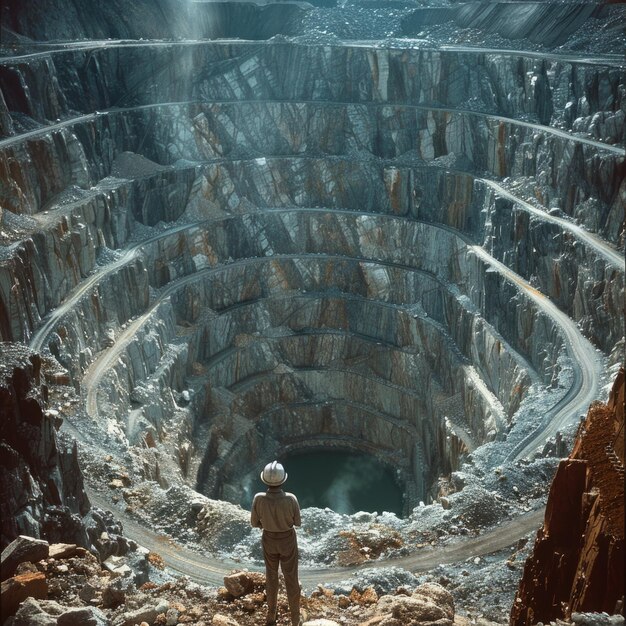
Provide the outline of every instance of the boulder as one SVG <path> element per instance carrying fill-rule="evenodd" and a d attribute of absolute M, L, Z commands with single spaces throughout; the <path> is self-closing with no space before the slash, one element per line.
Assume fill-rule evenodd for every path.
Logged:
<path fill-rule="evenodd" d="M 27 561 L 19 564 L 16 570 L 15 575 L 19 575 L 27 573 L 32 573 L 40 571 L 35 564 L 29 561 Z"/>
<path fill-rule="evenodd" d="M 246 572 L 238 572 L 225 577 L 224 578 L 224 585 L 228 591 L 233 597 L 237 598 L 252 592 L 254 590 L 255 584 L 253 578 Z"/>
<path fill-rule="evenodd" d="M 174 607 L 167 608 L 165 615 L 166 620 L 165 622 L 165 626 L 175 626 L 178 624 L 178 620 L 180 613 L 178 609 Z"/>
<path fill-rule="evenodd" d="M 12 626 L 57 626 L 57 618 L 67 609 L 53 601 L 41 601 L 29 596 L 20 606 L 13 619 Z"/>
<path fill-rule="evenodd" d="M 416 597 L 421 597 L 433 602 L 443 609 L 446 613 L 447 618 L 453 620 L 455 613 L 453 595 L 441 585 L 437 583 L 427 582 L 417 587 L 411 596 Z"/>
<path fill-rule="evenodd" d="M 149 581 L 149 565 L 152 564 L 161 569 L 160 562 L 151 557 L 154 553 L 150 553 L 142 549 L 134 551 L 129 551 L 126 556 L 128 566 L 132 571 L 134 582 L 137 587 L 139 587 Z"/>
<path fill-rule="evenodd" d="M 112 555 L 107 558 L 103 563 L 104 568 L 105 568 L 112 573 L 118 575 L 122 577 L 127 577 L 132 576 L 133 572 L 130 566 L 129 566 L 125 557 L 118 556 Z"/>
<path fill-rule="evenodd" d="M 56 559 L 67 559 L 72 557 L 77 554 L 78 547 L 76 544 L 56 543 L 49 546 L 49 557 Z M 81 551 L 85 549 L 81 549 Z"/>
<path fill-rule="evenodd" d="M 60 615 L 57 622 L 58 626 L 108 626 L 110 622 L 103 612 L 99 609 L 95 607 L 82 607 L 78 608 L 74 608 Z"/>
<path fill-rule="evenodd" d="M 13 576 L 19 564 L 28 561 L 33 563 L 49 557 L 49 543 L 46 541 L 23 535 L 20 535 L 3 550 L 0 559 L 0 568 L 1 574 L 0 579 L 3 581 Z"/>
<path fill-rule="evenodd" d="M 105 608 L 114 608 L 124 603 L 126 598 L 126 594 L 134 589 L 133 582 L 128 578 L 120 578 L 116 578 L 116 579 L 105 587 L 102 593 L 102 603 Z"/>
<path fill-rule="evenodd" d="M 213 626 L 240 626 L 236 620 L 229 616 L 218 613 L 214 615 L 211 622 Z"/>
<path fill-rule="evenodd" d="M 379 622 L 380 626 L 397 626 L 407 624 L 411 624 L 427 626 L 452 626 L 454 619 L 454 602 L 451 594 L 443 587 L 435 583 L 426 583 L 416 588 L 411 596 L 383 596 L 380 600 L 377 607 L 377 613 L 385 617 Z"/>
<path fill-rule="evenodd" d="M 0 621 L 3 623 L 10 616 L 15 614 L 21 602 L 30 597 L 41 599 L 47 598 L 47 583 L 45 575 L 40 572 L 28 572 L 30 573 L 20 574 L 2 582 L 0 590 L 1 607 L 0 612 Z"/>
<path fill-rule="evenodd" d="M 133 611 L 126 612 L 119 616 L 113 623 L 114 626 L 134 626 L 144 621 L 150 624 L 154 622 L 158 613 L 155 606 L 146 605 Z"/>
<path fill-rule="evenodd" d="M 156 605 L 145 605 L 133 611 L 126 612 L 119 616 L 113 623 L 114 626 L 134 626 L 143 622 L 150 624 L 153 624 L 158 614 L 166 612 L 169 605 L 167 601 L 162 600 Z"/>
<path fill-rule="evenodd" d="M 577 626 L 624 626 L 624 616 L 617 614 L 610 616 L 606 613 L 573 612 L 571 616 L 572 622 Z"/>
<path fill-rule="evenodd" d="M 90 604 L 97 596 L 99 588 L 95 586 L 88 582 L 86 582 L 79 591 L 78 595 L 81 600 L 87 604 Z"/>
<path fill-rule="evenodd" d="M 368 587 L 363 590 L 363 592 L 359 592 L 356 588 L 353 588 L 349 598 L 351 602 L 355 604 L 368 605 L 376 604 L 378 600 L 378 595 L 373 587 Z"/>

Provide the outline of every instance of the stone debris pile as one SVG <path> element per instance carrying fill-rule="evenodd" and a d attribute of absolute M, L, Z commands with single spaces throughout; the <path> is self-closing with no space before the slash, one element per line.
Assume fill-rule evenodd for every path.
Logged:
<path fill-rule="evenodd" d="M 21 535 L 2 552 L 2 624 L 11 626 L 175 626 L 186 624 L 228 626 L 250 626 L 260 623 L 266 615 L 265 576 L 259 572 L 235 571 L 224 577 L 224 586 L 216 589 L 199 586 L 186 578 L 173 579 L 159 569 L 160 559 L 155 553 L 144 554 L 145 568 L 137 568 L 137 561 L 127 561 L 123 567 L 109 557 L 103 562 L 84 548 L 73 544 L 55 544 Z M 369 578 L 364 575 L 350 587 L 333 589 L 322 585 L 302 600 L 304 626 L 358 625 L 403 626 L 407 624 L 447 626 L 465 623 L 462 618 L 456 618 L 452 595 L 441 585 L 429 582 L 417 586 L 401 585 L 389 592 L 380 584 L 362 586 Z M 282 590 L 279 596 L 279 616 L 288 612 L 287 597 Z M 393 575 L 388 578 L 391 583 L 401 580 Z"/>

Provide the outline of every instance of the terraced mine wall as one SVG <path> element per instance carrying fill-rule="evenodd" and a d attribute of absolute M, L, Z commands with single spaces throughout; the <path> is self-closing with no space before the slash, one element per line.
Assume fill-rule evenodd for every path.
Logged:
<path fill-rule="evenodd" d="M 208 495 L 236 500 L 243 468 L 252 470 L 261 459 L 315 447 L 360 449 L 399 469 L 408 509 L 433 495 L 437 477 L 457 467 L 460 457 L 486 442 L 505 438 L 533 385 L 558 389 L 566 385 L 568 341 L 560 327 L 531 296 L 533 289 L 556 304 L 606 356 L 622 341 L 623 265 L 573 228 L 577 221 L 596 237 L 623 247 L 624 153 L 623 70 L 614 65 L 513 53 L 394 49 L 284 43 L 156 42 L 49 52 L 0 61 L 2 219 L 12 227 L 5 237 L 0 266 L 0 329 L 4 341 L 25 342 L 49 355 L 48 380 L 71 385 L 85 396 L 85 413 L 117 441 L 151 448 L 175 432 L 176 458 L 183 477 Z"/>

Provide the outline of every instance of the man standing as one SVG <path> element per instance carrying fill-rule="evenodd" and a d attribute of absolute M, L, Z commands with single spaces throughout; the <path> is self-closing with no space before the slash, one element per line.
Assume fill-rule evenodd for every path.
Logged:
<path fill-rule="evenodd" d="M 302 624 L 300 617 L 300 586 L 298 578 L 298 551 L 296 534 L 294 526 L 301 526 L 300 509 L 297 499 L 292 493 L 286 493 L 281 487 L 289 477 L 280 463 L 274 461 L 265 466 L 261 474 L 261 480 L 269 487 L 265 493 L 257 493 L 253 501 L 251 515 L 251 526 L 263 528 L 262 545 L 266 569 L 266 590 L 268 609 L 266 625 L 276 625 L 278 585 L 278 573 L 279 563 L 283 573 L 291 617 L 292 626 L 298 626 Z"/>

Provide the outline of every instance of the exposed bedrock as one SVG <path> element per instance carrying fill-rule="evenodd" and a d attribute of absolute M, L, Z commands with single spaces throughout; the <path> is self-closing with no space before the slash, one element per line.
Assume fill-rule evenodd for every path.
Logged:
<path fill-rule="evenodd" d="M 62 536 L 67 541 L 72 540 L 84 546 L 90 546 L 82 518 L 90 510 L 90 504 L 83 487 L 83 476 L 78 464 L 76 443 L 69 446 L 59 440 L 57 433 L 60 423 L 58 415 L 44 410 L 49 390 L 43 378 L 42 359 L 24 348 L 2 343 L 0 347 L 0 410 L 2 417 L 0 421 L 0 492 L 2 496 L 2 517 L 0 545 L 3 549 L 20 534 L 57 540 Z"/>
<path fill-rule="evenodd" d="M 251 40 L 265 40 L 279 34 L 287 36 L 299 34 L 302 30 L 302 20 L 307 11 L 312 8 L 310 3 L 290 0 L 278 3 L 270 2 L 256 2 L 248 0 L 244 2 L 234 2 L 227 0 L 222 2 L 198 3 L 190 5 L 189 11 L 194 30 L 193 36 L 200 38 L 216 39 L 223 38 L 235 38 Z"/>
<path fill-rule="evenodd" d="M 139 221 L 149 224 L 177 218 L 186 200 L 185 178 L 190 179 L 193 169 L 186 173 L 169 171 L 163 164 L 186 161 L 218 161 L 213 168 L 228 167 L 228 161 L 260 157 L 340 157 L 350 161 L 369 161 L 402 158 L 404 162 L 430 163 L 443 156 L 454 160 L 444 165 L 498 177 L 515 177 L 523 180 L 522 198 L 570 216 L 614 243 L 623 238 L 623 182 L 626 165 L 623 157 L 595 145 L 582 144 L 525 126 L 474 114 L 436 111 L 394 106 L 272 103 L 239 103 L 235 104 L 177 106 L 108 115 L 78 123 L 72 130 L 65 129 L 0 150 L 0 171 L 3 177 L 2 194 L 6 210 L 32 215 L 47 209 L 51 203 L 66 204 L 89 196 L 86 190 L 99 184 L 111 188 L 100 181 L 108 175 L 135 179 L 142 205 L 133 207 Z M 126 151 L 138 151 L 153 161 L 124 159 Z M 158 128 L 150 143 L 143 139 L 152 125 Z M 308 179 L 319 175 L 319 165 L 312 163 Z M 335 189 L 319 190 L 319 194 L 330 195 Z M 239 162 L 232 164 L 231 172 L 240 168 Z M 306 161 L 297 168 L 306 173 Z M 231 191 L 242 194 L 240 185 Z"/>
<path fill-rule="evenodd" d="M 199 484 L 216 496 L 224 486 L 236 482 L 235 466 L 244 467 L 255 448 L 273 446 L 264 451 L 271 456 L 289 443 L 289 449 L 317 445 L 336 436 L 335 446 L 352 440 L 355 436 L 389 455 L 403 453 L 393 464 L 406 470 L 418 486 L 407 504 L 423 497 L 438 474 L 454 466 L 460 449 L 471 449 L 504 427 L 507 419 L 501 403 L 474 380 L 471 359 L 463 357 L 443 329 L 428 320 L 406 312 L 405 308 L 343 294 L 328 296 L 290 296 L 285 294 L 222 314 L 206 327 L 203 346 L 208 355 L 200 355 L 211 388 L 225 388 L 229 394 L 213 393 L 205 411 L 214 418 L 203 466 L 211 469 L 207 485 L 200 475 Z M 349 401 L 351 421 L 364 412 L 368 418 L 351 431 L 340 419 L 335 426 L 329 416 L 318 431 L 325 409 L 311 407 L 313 422 L 306 422 L 308 404 L 333 407 Z M 515 364 L 504 376 L 517 378 L 508 393 L 519 394 L 529 381 L 526 372 L 503 350 L 499 360 Z M 235 335 L 224 339 L 230 347 L 212 346 L 220 338 L 225 327 Z M 487 333 L 482 338 L 495 347 L 498 342 Z M 238 424 L 239 431 L 226 427 L 230 422 Z M 403 445 L 396 439 L 405 431 Z M 516 405 L 520 397 L 506 398 Z M 221 440 L 221 446 L 212 445 L 212 439 Z M 501 392 L 508 382 L 499 380 Z M 233 450 L 224 448 L 228 440 Z"/>
<path fill-rule="evenodd" d="M 148 204 L 155 193 L 149 186 L 172 184 L 176 182 L 176 174 L 168 171 L 169 158 L 164 159 L 164 150 L 156 150 L 151 142 L 146 145 L 145 135 L 150 125 L 150 120 L 131 115 L 108 115 L 82 118 L 70 128 L 62 128 L 55 132 L 39 134 L 34 138 L 0 149 L 0 172 L 2 176 L 2 196 L 4 208 L 18 213 L 31 215 L 48 209 L 53 202 L 58 207 L 80 200 L 87 201 L 94 186 L 101 183 L 105 192 L 110 189 L 114 181 L 102 182 L 106 177 L 113 176 L 133 180 L 133 186 L 149 185 L 136 193 L 146 205 L 142 213 L 141 206 L 135 209 L 140 220 L 149 223 L 153 215 L 159 219 L 175 219 L 183 208 L 186 200 L 185 194 L 172 199 L 169 217 L 162 208 Z M 144 152 L 167 165 L 138 158 L 130 162 L 124 160 L 124 152 Z M 161 173 L 160 179 L 139 180 Z"/>
<path fill-rule="evenodd" d="M 115 156 L 125 150 L 137 151 L 163 165 L 178 159 L 204 159 L 303 154 L 353 155 L 358 152 L 391 159 L 403 155 L 426 160 L 453 154 L 465 168 L 498 176 L 527 176 L 526 192 L 547 207 L 560 209 L 615 243 L 622 237 L 624 160 L 622 153 L 591 143 L 577 142 L 546 128 L 492 116 L 529 117 L 547 125 L 571 127 L 595 140 L 613 144 L 624 140 L 623 71 L 606 66 L 542 60 L 540 69 L 532 65 L 537 60 L 523 56 L 425 50 L 393 50 L 277 44 L 252 47 L 244 44 L 208 43 L 151 47 L 139 46 L 58 53 L 22 62 L 8 61 L 0 67 L 0 86 L 16 123 L 29 131 L 40 123 L 75 117 L 77 110 L 87 115 L 52 133 L 4 149 L 1 166 L 6 180 L 2 193 L 10 209 L 33 214 L 68 185 L 89 186 L 108 174 Z M 530 103 L 552 101 L 551 115 L 537 115 Z M 533 92 L 540 85 L 551 94 Z M 93 114 L 94 109 L 107 109 L 105 114 Z M 184 101 L 189 105 L 164 104 Z"/>
<path fill-rule="evenodd" d="M 515 295 L 515 289 L 500 277 L 487 273 L 484 263 L 467 251 L 465 242 L 451 231 L 406 219 L 379 217 L 375 215 L 362 216 L 310 210 L 280 212 L 212 222 L 206 230 L 195 227 L 192 249 L 187 247 L 184 237 L 176 233 L 170 245 L 164 237 L 156 241 L 145 264 L 152 269 L 147 273 L 141 264 L 129 266 L 128 272 L 119 273 L 119 280 L 136 280 L 129 292 L 144 293 L 137 285 L 144 284 L 151 273 L 157 287 L 165 276 L 167 292 L 182 288 L 191 281 L 201 283 L 231 271 L 230 264 L 243 270 L 248 265 L 275 261 L 289 269 L 293 266 L 297 272 L 291 279 L 286 273 L 283 281 L 297 289 L 297 281 L 308 284 L 297 264 L 300 257 L 314 263 L 319 254 L 329 258 L 329 266 L 354 259 L 365 286 L 367 296 L 380 296 L 387 300 L 395 292 L 401 304 L 416 304 L 415 297 L 427 291 L 450 291 L 447 304 L 451 317 L 464 308 L 482 313 L 488 321 L 492 319 L 498 331 L 532 361 L 543 376 L 542 360 L 539 356 L 545 349 L 532 333 L 521 333 L 516 321 L 518 315 L 526 315 L 527 305 Z M 92 327 L 109 321 L 103 316 L 91 314 L 71 326 L 82 329 L 87 342 L 103 334 Z M 212 298 L 220 298 L 215 304 L 220 308 L 238 301 L 229 293 L 240 288 L 235 284 L 222 287 Z M 437 319 L 444 319 L 442 302 L 433 296 L 420 305 Z M 414 268 L 434 278 L 413 279 L 399 288 L 391 283 L 398 278 L 403 282 Z M 249 300 L 256 289 L 243 281 L 244 297 Z M 161 265 L 174 250 L 177 254 L 171 265 Z M 379 240 L 393 243 L 392 248 L 380 248 Z M 455 283 L 468 285 L 467 292 L 459 291 Z M 533 312 L 524 325 L 534 326 Z M 197 302 L 192 310 L 200 311 L 203 304 Z M 98 297 L 84 302 L 98 304 Z M 228 265 L 214 265 L 227 260 Z M 152 247 L 147 242 L 144 252 Z M 250 231 L 250 241 L 244 234 Z M 452 305 L 456 296 L 458 305 Z"/>
<path fill-rule="evenodd" d="M 341 447 L 359 447 L 360 433 L 377 423 L 365 439 L 371 446 L 379 445 L 381 453 L 390 447 L 390 439 L 398 429 L 408 434 L 403 450 L 429 442 L 427 454 L 417 458 L 414 475 L 429 486 L 435 472 L 455 463 L 459 448 L 472 447 L 480 439 L 485 428 L 502 426 L 502 410 L 498 402 L 477 385 L 465 361 L 454 355 L 454 346 L 439 333 L 422 328 L 422 339 L 415 339 L 409 348 L 394 349 L 392 343 L 376 336 L 370 321 L 367 335 L 353 331 L 333 330 L 326 326 L 320 332 L 282 329 L 283 337 L 258 338 L 259 333 L 275 334 L 274 328 L 263 326 L 269 304 L 257 307 L 260 313 L 248 315 L 248 325 L 260 329 L 246 334 L 247 326 L 237 319 L 225 319 L 222 325 L 243 326 L 233 340 L 236 348 L 227 348 L 204 361 L 192 360 L 193 370 L 202 373 L 199 383 L 207 385 L 209 401 L 201 407 L 194 440 L 200 450 L 206 449 L 206 465 L 217 482 L 210 490 L 201 474 L 199 481 L 202 490 L 219 496 L 224 483 L 233 485 L 243 470 L 253 470 L 255 456 L 248 456 L 268 443 L 268 419 L 276 420 L 283 409 L 294 418 L 291 426 L 275 431 L 272 452 L 282 452 L 285 444 L 304 446 L 323 437 Z M 163 373 L 172 361 L 171 337 L 157 335 L 168 326 L 161 324 L 140 335 L 140 341 L 129 348 L 112 371 L 107 387 L 110 400 L 121 408 L 133 400 L 127 433 L 142 440 L 147 425 L 159 440 L 163 427 L 171 428 L 166 417 L 159 412 L 160 403 L 149 390 L 164 384 L 178 390 L 183 382 L 172 377 L 163 381 Z M 322 403 L 321 398 L 331 405 L 347 401 L 355 404 L 354 420 L 365 412 L 367 419 L 356 429 L 346 430 L 345 421 L 318 432 L 318 422 L 302 420 L 296 409 L 300 402 Z M 336 308 L 347 307 L 340 298 L 335 298 L 336 305 L 322 299 L 317 306 L 309 300 L 305 305 L 327 317 Z M 473 413 L 468 420 L 462 413 L 453 413 L 445 401 L 456 391 L 458 407 L 466 403 Z M 446 434 L 457 435 L 456 428 L 466 434 L 456 437 L 457 449 L 447 455 L 445 450 L 455 442 L 446 442 Z M 447 429 L 442 415 L 447 405 L 449 418 L 456 423 Z M 143 427 L 136 433 L 129 433 L 136 419 L 143 419 Z M 284 296 L 273 308 L 276 317 L 286 305 Z M 219 336 L 219 331 L 210 326 L 202 337 Z M 183 356 L 191 355 L 200 342 L 192 341 Z M 438 374 L 447 378 L 444 382 L 452 390 L 443 390 L 437 380 Z M 348 304 L 355 314 L 366 313 L 376 317 L 369 309 L 360 310 Z M 442 372 L 428 372 L 428 362 L 441 368 Z M 431 355 L 426 361 L 420 358 L 420 346 Z M 419 377 L 420 387 L 415 390 L 411 374 Z M 415 454 L 410 453 L 402 464 L 413 462 Z M 291 308 L 303 308 L 303 302 L 297 301 Z M 404 314 L 404 326 L 413 318 Z M 210 430 L 204 437 L 201 432 L 209 426 Z M 238 464 L 239 472 L 230 472 Z M 339 317 L 335 325 L 341 329 Z M 395 321 L 387 319 L 387 327 Z M 414 329 L 421 324 L 413 321 Z M 126 385 L 133 386 L 129 394 Z"/>
<path fill-rule="evenodd" d="M 218 2 L 198 2 L 182 6 L 174 0 L 159 0 L 153 3 L 142 0 L 136 2 L 130 11 L 121 0 L 113 0 L 105 5 L 89 2 L 34 2 L 27 8 L 17 0 L 10 0 L 3 5 L 3 23 L 8 41 L 32 37 L 38 40 L 125 38 L 151 38 L 236 37 L 254 39 L 266 38 L 276 33 L 289 34 L 306 34 L 306 28 L 317 24 L 315 18 L 311 21 L 286 20 L 285 16 L 319 7 L 336 7 L 337 0 L 281 1 L 276 12 L 267 10 L 275 7 L 272 3 L 261 0 Z M 352 6 L 364 7 L 370 10 L 383 8 L 395 10 L 403 15 L 402 20 L 377 12 L 375 19 L 387 16 L 388 28 L 376 32 L 399 36 L 423 36 L 429 27 L 451 21 L 458 30 L 470 29 L 488 39 L 497 36 L 514 41 L 521 40 L 525 46 L 529 42 L 553 49 L 591 26 L 591 32 L 595 34 L 604 23 L 618 20 L 623 14 L 610 4 L 574 2 L 555 4 L 520 1 L 514 2 L 476 2 L 447 5 L 426 3 L 422 7 L 413 2 L 369 0 L 365 2 L 340 2 L 339 7 Z M 339 12 L 341 25 L 325 22 L 330 34 L 344 38 L 363 38 L 358 28 L 345 28 Z M 589 43 L 595 43 L 587 31 L 581 37 Z M 574 38 L 571 47 L 575 49 L 581 44 Z M 54 13 L 56 19 L 49 19 L 49 13 Z M 344 19 L 354 15 L 346 12 Z"/>
<path fill-rule="evenodd" d="M 0 150 L 0 170 L 3 176 L 3 198 L 7 209 L 31 215 L 42 210 L 70 185 L 88 188 L 110 174 L 135 177 L 149 173 L 148 167 L 113 168 L 116 158 L 125 151 L 138 152 L 158 163 L 167 165 L 181 159 L 198 161 L 279 156 L 350 156 L 356 160 L 368 157 L 397 158 L 429 162 L 440 157 L 454 156 L 458 167 L 495 176 L 527 177 L 526 193 L 548 208 L 557 208 L 583 222 L 590 229 L 616 242 L 622 234 L 620 183 L 624 173 L 624 158 L 596 145 L 581 144 L 543 130 L 473 113 L 450 112 L 401 106 L 347 105 L 328 103 L 225 103 L 210 105 L 175 105 L 110 114 L 80 121 L 67 128 Z M 148 143 L 144 138 L 153 125 L 157 129 Z M 165 168 L 153 163 L 152 172 Z"/>
<path fill-rule="evenodd" d="M 408 414 L 428 416 L 439 433 L 435 450 L 446 449 L 442 442 L 449 431 L 460 441 L 455 447 L 472 447 L 504 431 L 529 382 L 537 376 L 482 319 L 466 309 L 471 300 L 455 290 L 442 300 L 431 294 L 422 305 L 443 320 L 439 322 L 423 321 L 424 311 L 414 298 L 422 291 L 443 291 L 435 278 L 410 282 L 419 293 L 408 294 L 400 281 L 400 304 L 374 302 L 379 296 L 388 299 L 392 275 L 384 266 L 390 263 L 407 273 L 407 261 L 424 264 L 431 274 L 440 273 L 439 281 L 456 280 L 473 284 L 474 307 L 486 306 L 485 318 L 495 317 L 512 325 L 508 329 L 517 345 L 540 370 L 540 377 L 548 382 L 557 375 L 561 341 L 553 325 L 515 295 L 515 290 L 495 276 L 484 283 L 486 294 L 481 296 L 476 286 L 483 284 L 481 263 L 457 254 L 458 267 L 447 268 L 446 238 L 453 242 L 457 237 L 445 229 L 437 244 L 429 234 L 433 226 L 398 220 L 407 228 L 423 232 L 421 239 L 413 233 L 410 247 L 406 232 L 376 225 L 384 240 L 394 242 L 389 250 L 373 250 L 369 271 L 362 261 L 351 262 L 353 278 L 336 273 L 332 261 L 317 269 L 320 241 L 307 241 L 301 233 L 296 241 L 305 248 L 290 256 L 290 239 L 273 241 L 272 228 L 266 225 L 264 237 L 255 237 L 272 251 L 272 258 L 234 260 L 229 265 L 206 268 L 168 283 L 166 294 L 174 294 L 189 284 L 175 302 L 182 319 L 176 319 L 165 301 L 122 353 L 118 354 L 103 383 L 93 390 L 98 402 L 102 400 L 103 415 L 120 414 L 121 407 L 129 406 L 128 425 L 121 419 L 124 438 L 142 437 L 146 427 L 159 433 L 169 404 L 146 390 L 157 388 L 182 390 L 181 372 L 201 368 L 203 381 L 208 381 L 210 402 L 200 409 L 214 416 L 213 421 L 219 425 L 214 400 L 221 388 L 236 396 L 277 369 L 318 369 L 315 358 L 342 362 L 350 356 L 343 349 L 333 357 L 333 348 L 308 349 L 291 364 L 288 353 L 280 349 L 280 328 L 289 335 L 320 324 L 313 319 L 303 320 L 301 310 L 321 315 L 321 328 L 347 329 L 361 341 L 383 346 L 380 356 L 351 374 L 354 386 L 341 385 L 334 377 L 316 384 L 313 397 L 340 384 L 333 396 L 357 398 L 363 376 L 371 380 L 372 397 L 365 403 L 391 414 L 397 397 L 422 398 Z M 290 300 L 309 286 L 311 273 L 333 294 L 341 284 L 353 286 L 358 279 L 367 298 L 334 308 L 328 299 L 313 307 L 311 298 L 299 303 L 294 312 L 295 331 L 288 328 Z M 314 233 L 344 232 L 326 242 L 326 256 L 339 256 L 339 269 L 349 261 L 345 253 L 361 256 L 363 251 L 351 251 L 349 240 L 355 236 L 342 221 L 375 222 L 376 216 L 347 216 L 343 219 L 331 214 L 325 216 L 327 231 L 317 222 Z M 69 333 L 58 349 L 55 338 L 51 347 L 62 363 L 70 362 L 69 355 L 86 353 L 85 345 L 99 334 L 89 328 L 79 310 L 68 323 L 75 332 Z M 248 322 L 231 315 L 273 291 L 285 292 L 272 313 L 264 302 Z M 236 256 L 238 246 L 222 249 L 228 239 L 221 228 L 208 230 L 217 242 L 211 254 Z M 204 318 L 210 309 L 229 317 L 208 332 L 196 317 Z M 444 456 L 429 468 L 430 452 L 421 463 L 434 473 L 455 461 Z M 256 337 L 265 327 L 279 329 L 279 336 L 256 345 Z M 220 409 L 218 413 L 232 416 L 225 421 L 242 425 L 238 409 Z M 243 414 L 248 438 L 260 436 Z M 471 372 L 475 367 L 488 382 L 485 387 Z M 253 344 L 249 351 L 230 347 L 240 342 Z M 386 261 L 390 250 L 401 254 L 400 260 Z M 458 348 L 449 340 L 450 334 L 465 354 L 453 358 Z M 290 219 L 291 232 L 299 234 L 298 222 Z M 432 360 L 433 375 L 420 369 Z M 248 269 L 261 265 L 265 272 L 250 274 Z M 190 323 L 204 330 L 189 334 Z M 417 377 L 426 397 L 413 386 Z M 227 438 L 217 425 L 215 429 L 226 445 Z M 191 296 L 191 284 L 204 295 Z M 277 221 L 278 233 L 284 235 L 284 223 Z M 244 248 L 246 254 L 255 254 L 253 244 Z M 422 439 L 437 441 L 425 432 Z M 407 352 L 392 347 L 413 347 Z M 303 220 L 305 231 L 312 224 Z M 423 382 L 432 377 L 432 386 Z"/>
<path fill-rule="evenodd" d="M 224 38 L 267 39 L 279 33 L 284 35 L 299 34 L 302 30 L 302 15 L 314 6 L 332 6 L 336 4 L 335 0 L 321 0 L 301 1 L 283 0 L 279 3 L 266 2 L 262 0 L 235 0 L 187 3 L 182 5 L 174 0 L 139 0 L 129 7 L 123 2 L 117 0 L 105 3 L 49 0 L 35 2 L 27 7 L 17 0 L 12 0 L 3 5 L 2 24 L 9 35 L 10 31 L 40 40 L 104 39 L 109 38 L 132 39 Z"/>
<path fill-rule="evenodd" d="M 509 2 L 471 2 L 457 6 L 434 9 L 418 9 L 404 19 L 402 25 L 404 34 L 414 36 L 426 26 L 453 20 L 459 28 L 474 28 L 486 32 L 500 35 L 508 39 L 527 39 L 534 43 L 540 43 L 548 47 L 558 46 L 564 42 L 591 17 L 601 17 L 606 8 L 594 3 L 571 2 L 566 4 L 526 2 L 513 3 Z"/>
<path fill-rule="evenodd" d="M 8 110 L 42 123 L 111 108 L 185 101 L 217 102 L 233 100 L 367 102 L 432 106 L 479 111 L 554 125 L 561 123 L 570 128 L 575 120 L 596 118 L 594 132 L 601 132 L 603 115 L 620 113 L 624 96 L 624 71 L 608 65 L 550 58 L 540 59 L 514 52 L 452 51 L 425 49 L 399 49 L 340 46 L 310 46 L 287 43 L 257 44 L 213 42 L 186 42 L 150 46 L 138 44 L 78 51 L 65 50 L 28 58 L 3 59 L 0 70 L 0 85 Z M 617 143 L 621 138 L 611 129 L 603 139 Z"/>
<path fill-rule="evenodd" d="M 142 224 L 177 218 L 192 185 L 193 170 L 168 170 L 156 176 L 131 180 L 108 179 L 88 190 L 70 189 L 52 211 L 39 214 L 38 220 L 21 224 L 31 233 L 7 249 L 0 270 L 0 290 L 3 306 L 0 310 L 0 335 L 5 340 L 28 339 L 49 311 L 53 309 L 97 267 L 98 256 L 108 249 L 112 250 L 126 247 L 134 231 Z M 129 299 L 142 298 L 133 287 L 141 278 L 140 274 L 127 277 L 124 288 Z M 119 301 L 122 319 L 127 312 L 123 304 L 126 298 L 122 297 Z M 120 272 L 127 271 L 122 266 Z"/>
<path fill-rule="evenodd" d="M 366 211 L 404 215 L 454 228 L 467 235 L 466 243 L 483 243 L 489 251 L 543 291 L 580 323 L 596 344 L 608 353 L 623 333 L 617 312 L 623 287 L 623 273 L 612 267 L 593 248 L 559 226 L 500 195 L 489 183 L 443 169 L 394 167 L 371 161 L 356 163 L 343 159 L 269 159 L 218 163 L 204 167 L 191 193 L 192 168 L 162 170 L 133 181 L 107 179 L 90 191 L 71 191 L 63 214 L 57 218 L 58 209 L 38 218 L 45 229 L 15 244 L 1 270 L 0 287 L 8 306 L 1 326 L 4 338 L 29 337 L 45 314 L 56 306 L 95 266 L 98 249 L 123 247 L 142 224 L 170 220 L 181 214 L 180 199 L 188 197 L 200 213 L 228 208 L 235 212 L 250 212 L 248 218 L 235 217 L 216 223 L 217 231 L 207 240 L 209 224 L 175 228 L 170 234 L 158 232 L 142 244 L 152 284 L 159 287 L 173 278 L 218 263 L 220 259 L 271 254 L 274 244 L 289 253 L 297 253 L 308 241 L 321 240 L 315 229 L 334 235 L 335 219 L 314 211 L 262 217 L 255 207 L 325 205 L 356 211 Z M 371 238 L 370 248 L 384 245 L 385 232 L 374 229 L 363 236 Z M 340 243 L 323 251 L 350 254 Z M 260 237 L 266 228 L 275 230 L 271 243 Z M 291 220 L 298 220 L 298 231 L 290 234 Z M 352 241 L 360 238 L 358 231 L 348 236 Z M 338 221 L 356 219 L 348 213 Z M 10 290 L 15 283 L 21 286 L 20 291 Z M 365 232 L 367 221 L 359 228 Z"/>

